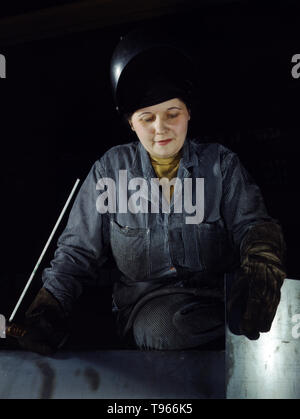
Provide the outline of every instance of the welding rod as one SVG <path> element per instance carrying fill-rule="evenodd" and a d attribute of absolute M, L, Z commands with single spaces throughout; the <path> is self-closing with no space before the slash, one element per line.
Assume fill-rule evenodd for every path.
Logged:
<path fill-rule="evenodd" d="M 77 179 L 69 196 L 53 229 L 41 254 L 31 274 L 21 295 L 9 319 L 9 322 L 12 322 L 17 311 L 29 287 L 38 268 L 43 258 L 52 239 L 67 208 L 74 194 L 79 182 L 80 182 L 80 179 Z"/>

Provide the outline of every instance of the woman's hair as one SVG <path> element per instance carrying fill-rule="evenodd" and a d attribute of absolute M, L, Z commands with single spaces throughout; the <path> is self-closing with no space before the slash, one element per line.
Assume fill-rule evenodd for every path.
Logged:
<path fill-rule="evenodd" d="M 134 112 L 127 112 L 123 114 L 122 117 L 124 123 L 129 123 Z"/>

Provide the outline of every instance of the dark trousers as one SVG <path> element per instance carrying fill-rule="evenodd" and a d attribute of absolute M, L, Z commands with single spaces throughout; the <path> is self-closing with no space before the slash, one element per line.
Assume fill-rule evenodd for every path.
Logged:
<path fill-rule="evenodd" d="M 132 332 L 136 345 L 141 349 L 176 350 L 203 347 L 213 342 L 218 342 L 217 345 L 224 341 L 225 331 L 225 307 L 224 302 L 218 299 L 182 294 L 163 295 L 150 300 L 144 304 L 137 314 L 133 323 Z"/>

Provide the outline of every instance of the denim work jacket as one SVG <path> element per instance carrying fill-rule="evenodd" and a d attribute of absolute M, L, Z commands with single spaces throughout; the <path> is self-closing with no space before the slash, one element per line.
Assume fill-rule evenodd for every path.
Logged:
<path fill-rule="evenodd" d="M 120 277 L 114 287 L 114 299 L 116 308 L 136 302 L 140 294 L 144 294 L 156 287 L 175 283 L 183 272 L 191 274 L 222 275 L 239 264 L 239 250 L 244 235 L 251 226 L 267 221 L 274 221 L 268 215 L 259 189 L 240 162 L 236 154 L 218 143 L 201 144 L 197 139 L 185 139 L 177 177 L 182 187 L 182 203 L 186 192 L 184 179 L 191 178 L 193 203 L 196 199 L 196 179 L 203 179 L 204 191 L 200 196 L 202 210 L 200 222 L 187 223 L 187 217 L 191 217 L 191 211 L 182 204 L 182 211 L 175 211 L 174 207 L 175 191 L 172 197 L 169 212 L 160 209 L 153 212 L 154 199 L 150 192 L 153 185 L 151 179 L 157 178 L 146 150 L 139 141 L 111 148 L 94 164 L 79 191 L 69 216 L 67 225 L 58 241 L 58 246 L 50 268 L 45 269 L 42 278 L 45 286 L 62 304 L 66 312 L 70 312 L 74 301 L 78 298 L 86 281 L 101 281 L 101 269 L 111 253 L 120 273 Z M 130 210 L 130 197 L 135 198 L 139 189 L 140 193 L 138 202 L 142 211 L 135 213 Z M 103 198 L 111 185 L 116 187 L 109 189 L 111 201 Z M 102 213 L 99 212 L 109 202 L 109 211 Z M 158 200 L 161 205 L 164 199 L 161 193 Z M 142 185 L 143 188 L 132 188 L 132 185 Z M 123 184 L 124 188 L 119 192 L 119 184 Z M 126 186 L 131 181 L 131 191 Z"/>

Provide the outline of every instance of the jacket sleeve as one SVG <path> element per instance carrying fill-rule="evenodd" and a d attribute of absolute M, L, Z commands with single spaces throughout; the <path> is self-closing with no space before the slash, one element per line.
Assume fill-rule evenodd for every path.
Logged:
<path fill-rule="evenodd" d="M 243 238 L 250 227 L 265 222 L 278 222 L 268 215 L 260 189 L 247 171 L 241 163 L 237 155 L 229 150 L 222 146 L 221 149 L 221 167 L 223 187 L 223 193 L 221 206 L 221 210 L 228 229 L 232 234 L 235 245 L 240 248 Z"/>
<path fill-rule="evenodd" d="M 91 283 L 99 280 L 99 268 L 106 262 L 109 245 L 109 229 L 108 214 L 100 214 L 97 210 L 96 203 L 99 192 L 96 188 L 97 181 L 103 176 L 104 171 L 100 160 L 94 164 L 79 191 L 70 213 L 66 227 L 58 240 L 58 247 L 51 262 L 51 266 L 43 271 L 42 279 L 44 286 L 61 304 L 66 313 L 70 313 L 74 301 L 80 296 L 84 283 Z"/>

